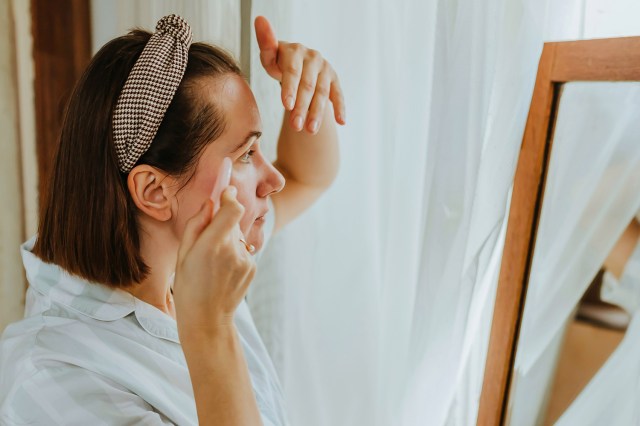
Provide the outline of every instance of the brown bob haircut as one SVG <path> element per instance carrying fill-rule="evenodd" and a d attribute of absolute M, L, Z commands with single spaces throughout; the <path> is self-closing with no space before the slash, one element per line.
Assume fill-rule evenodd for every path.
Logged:
<path fill-rule="evenodd" d="M 70 273 L 90 281 L 115 287 L 126 288 L 144 280 L 150 270 L 140 255 L 140 235 L 137 209 L 127 187 L 127 174 L 119 172 L 112 132 L 112 119 L 118 97 L 130 72 L 152 33 L 141 30 L 135 30 L 106 44 L 93 58 L 75 87 L 67 105 L 54 164 L 40 211 L 38 234 L 33 253 L 46 262 L 59 265 Z M 244 77 L 235 60 L 222 49 L 203 43 L 194 43 L 190 47 L 186 72 L 149 149 L 135 164 L 147 164 L 179 178 L 186 184 L 195 172 L 195 167 L 204 148 L 224 133 L 225 123 L 223 112 L 213 104 L 200 99 L 198 89 L 202 79 L 234 74 Z"/>

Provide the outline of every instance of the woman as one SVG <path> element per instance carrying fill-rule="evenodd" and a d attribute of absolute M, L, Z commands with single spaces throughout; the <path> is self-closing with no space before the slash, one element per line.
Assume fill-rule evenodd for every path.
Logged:
<path fill-rule="evenodd" d="M 322 55 L 299 44 L 278 42 L 266 18 L 257 17 L 255 25 L 263 66 L 270 76 L 281 82 L 285 113 L 275 165 L 266 161 L 259 148 L 261 124 L 256 102 L 235 61 L 220 49 L 201 43 L 191 44 L 191 30 L 183 20 L 173 14 L 160 20 L 154 34 L 137 30 L 109 42 L 95 56 L 74 90 L 67 111 L 48 193 L 41 212 L 38 235 L 21 246 L 29 283 L 25 319 L 6 328 L 0 348 L 1 424 L 287 424 L 280 388 L 272 365 L 243 299 L 256 269 L 252 254 L 260 250 L 273 227 L 275 232 L 310 206 L 332 182 L 338 170 L 337 138 L 333 119 L 344 125 L 344 106 L 337 76 Z M 211 194 L 231 172 L 230 187 Z M 232 171 L 222 170 L 230 162 Z"/>

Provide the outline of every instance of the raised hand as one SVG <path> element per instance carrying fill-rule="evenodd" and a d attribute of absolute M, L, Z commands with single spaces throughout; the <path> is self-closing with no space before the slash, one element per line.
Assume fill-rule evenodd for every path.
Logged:
<path fill-rule="evenodd" d="M 304 129 L 313 134 L 317 133 L 322 121 L 323 114 L 328 99 L 333 105 L 335 121 L 339 124 L 344 125 L 346 116 L 343 93 L 336 72 L 318 51 L 306 47 L 298 43 L 290 43 L 277 40 L 275 33 L 266 17 L 258 16 L 255 20 L 256 37 L 259 45 L 261 62 L 268 75 L 280 82 L 282 87 L 281 96 L 284 108 L 291 111 L 291 125 L 297 131 Z"/>

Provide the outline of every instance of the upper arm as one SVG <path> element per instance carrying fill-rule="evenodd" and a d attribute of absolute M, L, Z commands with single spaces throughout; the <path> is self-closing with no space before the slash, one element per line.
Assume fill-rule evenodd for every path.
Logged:
<path fill-rule="evenodd" d="M 306 210 L 326 191 L 327 187 L 312 186 L 303 184 L 289 177 L 281 170 L 285 178 L 286 183 L 283 189 L 279 192 L 271 196 L 272 201 L 276 212 L 275 217 L 274 233 L 278 232 L 281 228 L 292 221 Z"/>
<path fill-rule="evenodd" d="M 153 407 L 137 395 L 132 393 L 122 386 L 105 377 L 82 368 L 66 365 L 67 366 L 45 368 L 39 371 L 33 376 L 19 384 L 2 406 L 2 424 L 21 425 L 81 425 L 168 425 L 172 424 L 165 416 L 153 410 Z"/>

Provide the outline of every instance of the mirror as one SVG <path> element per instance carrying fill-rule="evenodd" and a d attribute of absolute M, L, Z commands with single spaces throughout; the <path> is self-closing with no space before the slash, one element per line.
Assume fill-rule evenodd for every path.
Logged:
<path fill-rule="evenodd" d="M 640 208 L 640 82 L 573 82 L 563 85 L 560 91 L 549 163 L 518 343 L 507 411 L 507 425 L 584 424 L 576 419 L 574 404 L 594 393 L 603 393 L 603 376 L 614 367 L 606 363 L 624 339 L 632 315 L 640 308 L 635 300 L 640 294 L 640 276 L 636 276 L 633 264 L 640 261 L 640 225 L 635 218 Z M 639 334 L 627 338 L 640 340 Z"/>
<path fill-rule="evenodd" d="M 637 406 L 640 378 L 640 261 L 640 37 L 546 43 L 542 54 L 515 177 L 478 418 L 478 425 L 574 425 L 637 424 L 640 415 Z"/>

